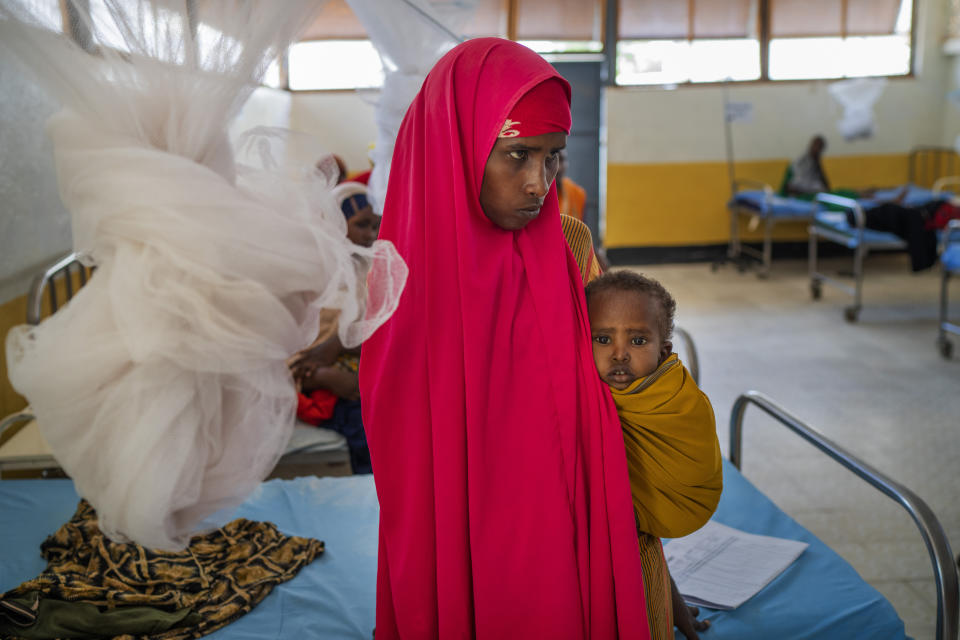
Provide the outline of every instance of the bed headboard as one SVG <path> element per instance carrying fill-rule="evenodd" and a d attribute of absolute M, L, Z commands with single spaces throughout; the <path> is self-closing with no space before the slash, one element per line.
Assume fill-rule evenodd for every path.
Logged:
<path fill-rule="evenodd" d="M 909 157 L 909 169 L 908 182 L 929 189 L 937 179 L 947 176 L 960 175 L 960 157 L 955 149 L 949 147 L 921 146 L 913 149 Z"/>

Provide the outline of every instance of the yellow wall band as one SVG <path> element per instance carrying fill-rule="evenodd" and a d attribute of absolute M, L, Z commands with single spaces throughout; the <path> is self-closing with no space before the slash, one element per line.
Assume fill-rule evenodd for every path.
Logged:
<path fill-rule="evenodd" d="M 609 248 L 725 244 L 729 238 L 729 219 L 725 204 L 730 196 L 728 168 L 724 162 L 703 162 L 697 163 L 643 164 L 608 164 L 605 246 Z M 856 189 L 899 185 L 906 182 L 908 174 L 908 154 L 824 157 L 824 169 L 834 187 Z M 736 177 L 763 181 L 777 190 L 789 160 L 781 159 L 736 163 Z M 806 240 L 806 224 L 784 224 L 775 226 L 773 239 L 797 241 Z M 750 232 L 740 227 L 745 240 L 760 240 L 762 230 Z"/>

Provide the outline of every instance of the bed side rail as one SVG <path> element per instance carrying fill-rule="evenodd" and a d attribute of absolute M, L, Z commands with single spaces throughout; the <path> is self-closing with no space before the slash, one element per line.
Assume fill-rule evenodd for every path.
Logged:
<path fill-rule="evenodd" d="M 938 179 L 934 182 L 931 189 L 934 195 L 935 196 L 939 196 L 945 191 L 947 191 L 946 187 L 951 186 L 960 186 L 960 176 L 956 175 L 951 175 L 949 176 L 945 176 Z"/>
<path fill-rule="evenodd" d="M 934 183 L 936 179 L 942 176 L 960 173 L 960 157 L 953 147 L 922 146 L 912 149 L 909 158 L 909 167 L 908 182 L 923 187 L 927 187 Z"/>
<path fill-rule="evenodd" d="M 921 533 L 933 565 L 937 590 L 937 640 L 958 640 L 958 607 L 960 603 L 957 574 L 948 540 L 939 522 L 927 504 L 916 494 L 858 458 L 825 436 L 821 432 L 799 420 L 764 394 L 750 390 L 739 396 L 732 407 L 730 421 L 730 442 L 729 455 L 731 463 L 740 470 L 742 462 L 742 435 L 744 415 L 748 406 L 753 404 L 878 490 L 902 506 L 911 516 Z"/>
<path fill-rule="evenodd" d="M 50 313 L 55 313 L 61 304 L 71 299 L 75 293 L 72 272 L 77 271 L 79 280 L 78 285 L 82 287 L 88 278 L 88 270 L 79 260 L 76 253 L 70 253 L 59 259 L 45 270 L 34 278 L 29 291 L 27 305 L 27 323 L 31 325 L 38 325 L 42 317 L 42 303 L 44 291 L 48 292 L 50 303 Z M 63 300 L 59 300 L 55 281 L 60 277 L 64 278 L 65 296 Z"/>

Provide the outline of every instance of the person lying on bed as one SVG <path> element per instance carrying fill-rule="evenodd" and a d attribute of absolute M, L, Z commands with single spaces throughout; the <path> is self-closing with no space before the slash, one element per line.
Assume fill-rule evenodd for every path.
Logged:
<path fill-rule="evenodd" d="M 318 338 L 312 345 L 294 356 L 289 364 L 298 389 L 298 418 L 304 422 L 333 429 L 346 437 L 354 473 L 371 473 L 370 457 L 361 417 L 358 376 L 360 348 L 344 349 L 335 330 L 336 314 L 321 319 L 322 324 Z M 355 244 L 369 248 L 377 238 L 380 222 L 366 198 L 366 187 L 360 183 L 342 182 L 331 191 L 347 220 L 347 236 Z"/>
<path fill-rule="evenodd" d="M 665 562 L 660 536 L 674 538 L 690 534 L 704 525 L 715 511 L 722 489 L 722 468 L 714 414 L 709 400 L 673 352 L 671 339 L 675 301 L 659 282 L 628 271 L 618 271 L 605 274 L 587 284 L 586 295 L 595 362 L 601 379 L 609 386 L 622 424 L 641 553 L 651 638 L 671 638 L 674 624 L 690 640 L 709 627 L 709 621 L 697 621 L 698 608 L 685 606 Z"/>
<path fill-rule="evenodd" d="M 864 204 L 864 226 L 869 229 L 893 233 L 906 243 L 911 263 L 911 270 L 917 272 L 931 267 L 937 261 L 937 239 L 933 219 L 941 204 L 938 200 L 919 207 L 906 207 L 902 203 L 909 189 L 905 186 L 888 199 L 870 203 L 869 208 Z M 785 177 L 783 191 L 790 196 L 805 199 L 812 199 L 819 193 L 828 193 L 854 199 L 873 198 L 876 189 L 861 190 L 843 189 L 831 190 L 829 181 L 822 167 L 822 154 L 826 148 L 826 141 L 823 136 L 818 135 L 812 138 L 806 152 L 791 164 Z M 848 224 L 856 226 L 855 214 L 843 208 L 847 212 Z"/>

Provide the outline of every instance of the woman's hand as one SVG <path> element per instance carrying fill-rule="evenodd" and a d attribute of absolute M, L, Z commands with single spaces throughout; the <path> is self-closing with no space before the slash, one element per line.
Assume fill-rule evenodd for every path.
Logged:
<path fill-rule="evenodd" d="M 326 340 L 302 352 L 291 361 L 289 366 L 294 379 L 301 385 L 315 373 L 319 368 L 331 366 L 343 350 L 343 348 L 338 336 L 335 334 Z"/>
<path fill-rule="evenodd" d="M 306 394 L 319 389 L 327 390 L 340 398 L 348 400 L 359 400 L 359 386 L 358 375 L 354 372 L 333 366 L 325 366 L 314 369 L 310 375 L 301 379 L 302 392 Z"/>

